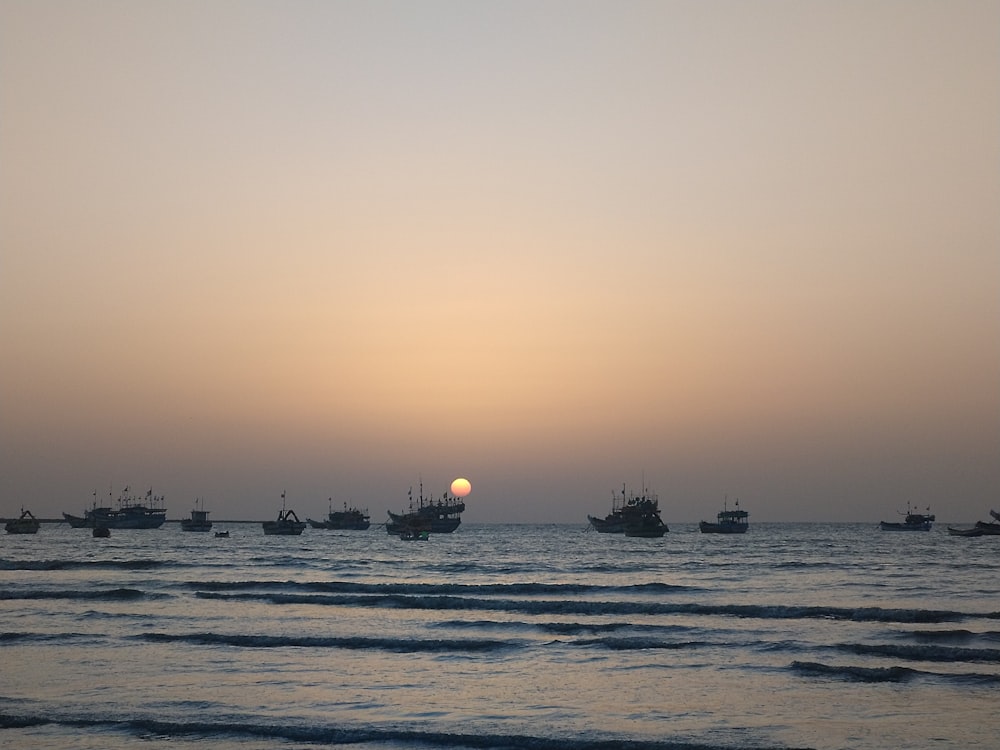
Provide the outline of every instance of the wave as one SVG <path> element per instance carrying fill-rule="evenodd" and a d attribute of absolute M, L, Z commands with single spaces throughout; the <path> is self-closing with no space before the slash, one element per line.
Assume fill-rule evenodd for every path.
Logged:
<path fill-rule="evenodd" d="M 610 735 L 605 738 L 582 736 L 557 736 L 444 732 L 415 727 L 379 726 L 296 725 L 273 723 L 259 724 L 253 723 L 173 722 L 141 718 L 109 719 L 0 714 L 0 729 L 21 729 L 53 724 L 78 729 L 126 731 L 142 737 L 154 735 L 159 738 L 184 740 L 240 737 L 309 744 L 318 746 L 359 745 L 383 746 L 387 743 L 411 744 L 420 747 L 501 749 L 508 750 L 710 750 L 727 750 L 733 746 L 684 740 L 624 738 Z M 773 746 L 751 746 L 739 744 L 740 750 L 780 750 Z"/>
<path fill-rule="evenodd" d="M 904 632 L 901 635 L 925 642 L 938 642 L 942 641 L 964 643 L 977 640 L 1000 641 L 1000 631 L 993 631 L 977 632 L 964 629 L 951 629 L 947 630 L 920 630 Z"/>
<path fill-rule="evenodd" d="M 820 606 L 699 604 L 644 601 L 538 600 L 488 599 L 439 595 L 411 596 L 402 594 L 336 595 L 269 593 L 251 593 L 231 594 L 196 590 L 195 597 L 222 600 L 261 600 L 276 604 L 388 607 L 422 610 L 455 610 L 516 612 L 532 614 L 595 615 L 694 615 L 765 619 L 825 619 L 864 622 L 938 623 L 959 621 L 972 617 L 989 617 L 993 615 L 942 610 L 865 608 L 847 608 Z"/>
<path fill-rule="evenodd" d="M 973 662 L 1000 663 L 1000 650 L 957 647 L 935 645 L 863 644 L 837 644 L 836 649 L 860 655 L 889 657 L 917 661 L 942 662 Z"/>
<path fill-rule="evenodd" d="M 539 583 L 535 582 L 484 584 L 434 583 L 366 583 L 347 581 L 315 581 L 305 582 L 283 581 L 208 581 L 186 583 L 182 585 L 202 590 L 221 591 L 300 590 L 330 593 L 450 595 L 454 594 L 503 595 L 529 596 L 558 594 L 573 595 L 614 592 L 652 594 L 659 594 L 698 590 L 690 587 L 656 582 L 620 586 L 568 583 Z"/>
<path fill-rule="evenodd" d="M 185 566 L 187 564 L 152 560 L 134 560 L 124 561 L 102 560 L 60 560 L 0 560 L 0 570 L 9 571 L 49 571 L 72 570 L 145 570 L 169 567 Z"/>
<path fill-rule="evenodd" d="M 283 648 L 292 647 L 322 649 L 327 648 L 358 650 L 381 650 L 399 653 L 481 652 L 492 652 L 511 648 L 518 645 L 510 641 L 487 639 L 402 639 L 353 636 L 348 637 L 281 636 L 204 633 L 183 634 L 145 633 L 131 638 L 152 642 L 179 642 L 200 645 L 220 645 L 250 648 Z"/>
<path fill-rule="evenodd" d="M 0 600 L 46 600 L 59 599 L 120 601 L 141 599 L 150 596 L 161 596 L 159 595 L 149 595 L 140 590 L 128 588 L 116 588 L 101 590 L 48 590 L 0 591 Z"/>
<path fill-rule="evenodd" d="M 900 666 L 882 667 L 864 667 L 853 665 L 831 665 L 815 662 L 793 661 L 790 667 L 793 671 L 809 676 L 827 676 L 852 681 L 876 683 L 877 682 L 905 682 L 920 677 L 942 679 L 953 682 L 988 685 L 993 684 L 1000 684 L 1000 675 L 973 673 L 944 673 L 925 671 Z"/>

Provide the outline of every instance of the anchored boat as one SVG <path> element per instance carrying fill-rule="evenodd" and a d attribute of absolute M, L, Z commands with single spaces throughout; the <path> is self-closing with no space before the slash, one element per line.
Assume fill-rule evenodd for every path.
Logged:
<path fill-rule="evenodd" d="M 908 503 L 906 515 L 903 522 L 889 522 L 881 521 L 879 525 L 882 531 L 930 531 L 935 520 L 935 515 L 929 513 L 929 508 L 927 508 L 928 513 L 919 513 L 912 510 Z"/>
<path fill-rule="evenodd" d="M 22 508 L 20 518 L 9 520 L 5 525 L 5 530 L 7 534 L 36 534 L 40 528 L 40 523 L 33 515 L 30 511 Z"/>
<path fill-rule="evenodd" d="M 300 521 L 298 517 L 292 509 L 285 510 L 285 493 L 282 492 L 281 497 L 283 502 L 283 506 L 275 521 L 266 521 L 262 523 L 263 530 L 265 535 L 300 535 L 307 526 L 305 522 Z"/>
<path fill-rule="evenodd" d="M 735 501 L 736 510 L 727 510 L 727 500 L 724 500 L 724 509 L 717 514 L 717 523 L 712 523 L 704 521 L 699 522 L 699 528 L 702 533 L 731 534 L 742 534 L 748 530 L 748 512 L 739 508 L 739 499 Z"/>
<path fill-rule="evenodd" d="M 211 530 L 213 525 L 208 518 L 209 512 L 203 509 L 203 499 L 196 500 L 196 508 L 191 510 L 190 518 L 181 520 L 181 527 L 182 531 L 195 532 L 207 532 Z M 200 503 L 201 508 L 197 507 Z"/>
<path fill-rule="evenodd" d="M 388 511 L 389 520 L 386 524 L 387 533 L 396 535 L 410 529 L 426 530 L 433 533 L 450 533 L 457 529 L 461 522 L 460 514 L 465 511 L 465 503 L 457 498 L 450 498 L 447 492 L 437 501 L 424 497 L 421 481 L 418 502 L 414 504 L 411 487 L 408 493 L 409 501 L 409 512 L 398 514 Z"/>
<path fill-rule="evenodd" d="M 63 512 L 64 519 L 74 528 L 90 528 L 103 527 L 109 529 L 157 529 L 166 521 L 166 510 L 164 506 L 164 495 L 156 496 L 150 488 L 142 502 L 129 494 L 130 487 L 126 486 L 119 497 L 117 510 L 107 506 L 97 507 L 95 491 L 93 507 L 85 511 L 82 517 Z"/>

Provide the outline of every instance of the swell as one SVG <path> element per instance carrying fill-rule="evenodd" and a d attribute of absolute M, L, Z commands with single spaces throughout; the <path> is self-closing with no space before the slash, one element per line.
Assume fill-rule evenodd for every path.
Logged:
<path fill-rule="evenodd" d="M 152 560 L 110 561 L 105 560 L 0 560 L 0 570 L 11 571 L 49 571 L 72 570 L 145 570 L 169 567 L 182 567 L 187 564 Z"/>
<path fill-rule="evenodd" d="M 449 595 L 458 594 L 491 595 L 515 595 L 524 596 L 554 594 L 577 595 L 612 592 L 655 594 L 701 590 L 691 587 L 654 582 L 619 586 L 608 586 L 572 583 L 539 583 L 535 582 L 519 583 L 477 584 L 442 583 L 368 583 L 345 581 L 320 581 L 304 582 L 282 581 L 208 581 L 184 584 L 200 590 L 223 591 L 239 591 L 298 590 L 327 593 L 381 594 L 421 594 Z"/>
<path fill-rule="evenodd" d="M 915 661 L 942 662 L 952 663 L 962 662 L 1000 663 L 1000 650 L 996 649 L 973 648 L 933 645 L 868 644 L 837 644 L 837 649 L 859 655 L 888 657 Z"/>
<path fill-rule="evenodd" d="M 493 652 L 512 648 L 519 644 L 510 641 L 491 639 L 420 639 L 365 637 L 360 636 L 340 637 L 280 636 L 212 633 L 208 632 L 182 634 L 154 633 L 131 636 L 135 639 L 159 643 L 179 642 L 200 645 L 218 645 L 248 648 L 286 648 L 291 647 L 321 649 L 330 648 L 353 650 L 380 650 L 399 653 L 482 652 Z"/>
<path fill-rule="evenodd" d="M 221 723 L 200 721 L 184 722 L 161 721 L 142 718 L 108 719 L 0 714 L 0 729 L 23 729 L 53 724 L 74 729 L 128 732 L 141 737 L 152 735 L 169 740 L 251 738 L 326 746 L 347 745 L 369 745 L 376 747 L 391 743 L 410 744 L 420 747 L 546 750 L 720 750 L 729 750 L 730 745 L 663 739 L 651 740 L 619 738 L 614 736 L 599 738 L 580 736 L 559 737 L 542 735 L 465 733 L 426 730 L 418 727 L 384 726 L 293 725 L 289 723 L 263 723 L 243 722 Z M 752 746 L 741 744 L 739 750 L 780 750 L 773 746 Z"/>
<path fill-rule="evenodd" d="M 453 610 L 514 612 L 530 614 L 595 615 L 684 615 L 725 616 L 771 620 L 802 619 L 823 619 L 862 622 L 938 623 L 960 621 L 972 617 L 996 617 L 996 614 L 960 612 L 956 611 L 874 607 L 850 608 L 819 606 L 710 604 L 643 601 L 538 600 L 496 599 L 438 595 L 413 596 L 401 594 L 339 595 L 271 593 L 245 593 L 237 594 L 197 591 L 195 597 L 225 601 L 258 600 L 278 605 L 295 604 L 310 604 L 326 606 L 367 607 L 387 607 L 405 609 L 443 611 Z"/>
<path fill-rule="evenodd" d="M 888 682 L 906 682 L 918 678 L 931 678 L 959 684 L 990 685 L 1000 684 L 1000 675 L 977 673 L 943 673 L 920 670 L 900 666 L 878 667 L 866 667 L 854 665 L 830 665 L 817 662 L 793 661 L 790 667 L 793 671 L 806 676 L 817 676 L 830 677 L 847 681 L 871 683 Z"/>
<path fill-rule="evenodd" d="M 0 591 L 0 600 L 56 600 L 60 599 L 121 601 L 142 599 L 148 596 L 161 596 L 159 595 L 150 595 L 140 590 L 129 588 L 115 588 L 99 590 L 34 590 L 14 591 L 6 590 Z"/>

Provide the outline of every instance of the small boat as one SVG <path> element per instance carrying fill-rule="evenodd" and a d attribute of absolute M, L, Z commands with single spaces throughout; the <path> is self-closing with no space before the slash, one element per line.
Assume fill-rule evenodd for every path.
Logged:
<path fill-rule="evenodd" d="M 94 526 L 92 532 L 93 537 L 102 538 L 110 537 L 110 529 L 106 526 Z"/>
<path fill-rule="evenodd" d="M 953 536 L 970 537 L 974 537 L 983 536 L 986 532 L 980 528 L 976 527 L 961 529 L 949 526 L 947 529 L 948 534 Z"/>
<path fill-rule="evenodd" d="M 913 512 L 908 503 L 906 515 L 903 522 L 889 522 L 881 521 L 879 525 L 882 531 L 929 531 L 932 527 L 933 522 L 936 520 L 934 515 L 929 513 L 923 513 Z"/>
<path fill-rule="evenodd" d="M 226 531 L 219 531 L 215 532 L 215 538 L 229 538 L 230 534 L 228 530 Z"/>
<path fill-rule="evenodd" d="M 363 511 L 356 507 L 348 508 L 346 500 L 344 504 L 344 511 L 332 511 L 332 497 L 329 502 L 328 517 L 326 521 L 316 521 L 307 518 L 308 524 L 313 528 L 331 530 L 367 530 L 370 526 L 370 518 L 367 509 Z"/>
<path fill-rule="evenodd" d="M 465 509 L 465 502 L 457 498 L 449 498 L 447 491 L 437 502 L 423 496 L 423 489 L 421 480 L 419 498 L 415 507 L 411 487 L 408 493 L 409 501 L 409 512 L 398 514 L 388 511 L 389 520 L 386 524 L 387 533 L 396 535 L 412 527 L 425 528 L 434 533 L 452 533 L 461 523 L 460 515 Z"/>
<path fill-rule="evenodd" d="M 190 511 L 190 518 L 181 520 L 181 527 L 182 531 L 193 532 L 209 532 L 212 528 L 212 523 L 208 518 L 209 512 L 203 509 L 203 499 L 197 499 L 195 508 Z M 197 507 L 200 503 L 201 508 Z"/>
<path fill-rule="evenodd" d="M 699 528 L 702 533 L 731 534 L 742 534 L 748 530 L 748 512 L 740 509 L 738 498 L 735 503 L 736 510 L 727 510 L 727 499 L 724 499 L 724 509 L 717 514 L 717 523 L 712 523 L 704 521 L 699 522 Z"/>
<path fill-rule="evenodd" d="M 36 534 L 40 528 L 40 523 L 33 515 L 30 511 L 22 508 L 20 518 L 9 520 L 5 525 L 5 530 L 7 534 Z"/>
<path fill-rule="evenodd" d="M 624 527 L 624 535 L 628 537 L 659 538 L 670 530 L 661 518 L 658 507 L 658 497 L 644 489 L 643 494 L 639 496 L 632 496 L 626 502 L 623 509 Z"/>
<path fill-rule="evenodd" d="M 283 501 L 283 506 L 275 521 L 266 521 L 262 523 L 263 530 L 265 535 L 300 535 L 307 526 L 305 522 L 300 521 L 298 517 L 293 510 L 285 510 L 285 493 L 283 492 L 281 496 Z"/>

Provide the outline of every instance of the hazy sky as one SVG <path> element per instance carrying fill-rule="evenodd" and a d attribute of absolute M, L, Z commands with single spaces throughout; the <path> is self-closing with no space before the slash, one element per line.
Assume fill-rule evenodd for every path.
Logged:
<path fill-rule="evenodd" d="M 166 494 L 169 517 L 184 516 L 199 496 L 216 519 L 273 517 L 283 489 L 300 516 L 324 514 L 328 497 L 369 507 L 376 522 L 404 506 L 411 484 L 439 495 L 457 475 L 472 480 L 465 521 L 584 521 L 610 507 L 612 489 L 645 483 L 659 494 L 667 524 L 714 516 L 725 496 L 740 498 L 754 520 L 891 520 L 909 501 L 952 521 L 973 521 L 1000 507 L 1000 2 L 955 0 L 566 2 L 0 1 L 0 514 L 75 512 L 127 484 Z"/>

